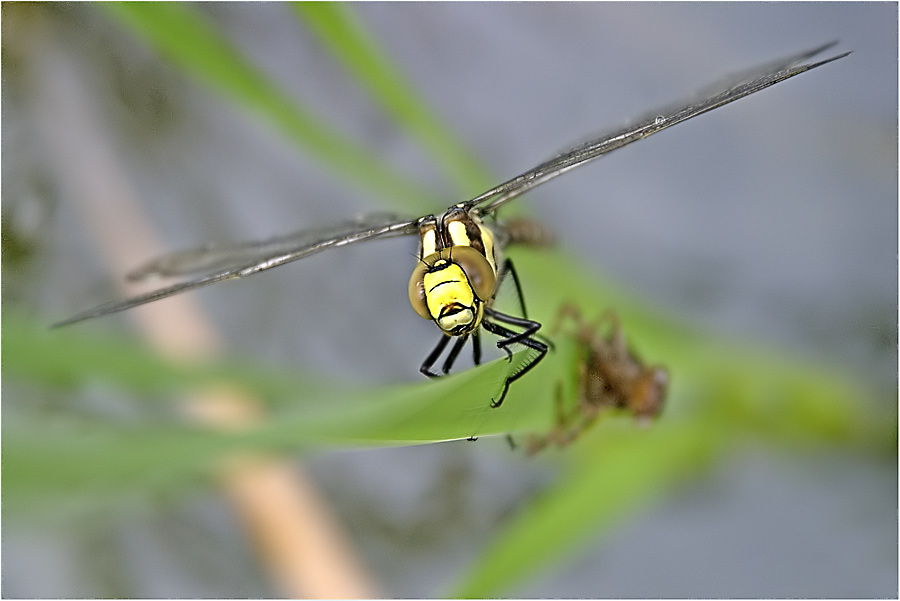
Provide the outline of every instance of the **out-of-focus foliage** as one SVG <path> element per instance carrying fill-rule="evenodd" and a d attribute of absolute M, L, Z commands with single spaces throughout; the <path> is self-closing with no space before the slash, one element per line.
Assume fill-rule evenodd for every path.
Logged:
<path fill-rule="evenodd" d="M 149 489 L 175 491 L 213 476 L 224 458 L 246 449 L 293 453 L 315 448 L 360 445 L 413 444 L 479 435 L 547 429 L 553 426 L 552 400 L 556 383 L 571 371 L 570 339 L 555 339 L 556 351 L 521 384 L 515 385 L 501 410 L 488 408 L 510 366 L 503 359 L 443 379 L 359 391 L 310 375 L 274 372 L 248 364 L 182 365 L 160 359 L 136 342 L 93 337 L 84 330 L 52 331 L 18 315 L 5 315 L 3 326 L 4 375 L 35 387 L 74 388 L 96 380 L 146 399 L 161 395 L 184 395 L 211 385 L 237 387 L 265 399 L 269 413 L 256 427 L 239 433 L 214 432 L 176 417 L 151 421 L 102 419 L 88 413 L 21 415 L 18 410 L 5 414 L 3 438 L 5 518 L 94 510 L 128 500 Z M 738 442 L 753 440 L 784 447 L 838 442 L 884 454 L 896 451 L 896 415 L 875 415 L 868 389 L 831 367 L 809 365 L 770 351 L 717 340 L 676 321 L 584 269 L 564 251 L 514 251 L 519 271 L 528 274 L 531 315 L 547 324 L 565 300 L 584 308 L 616 307 L 631 339 L 639 340 L 642 354 L 665 362 L 673 378 L 665 418 L 644 430 L 627 419 L 606 420 L 564 453 L 565 471 L 560 479 L 500 530 L 452 593 L 476 598 L 498 595 L 659 493 L 701 470 Z M 347 140 L 263 75 L 191 4 L 125 3 L 101 8 L 172 64 L 207 87 L 210 93 L 268 122 L 303 152 L 340 176 L 407 211 L 434 211 L 443 208 L 422 187 L 384 165 L 376 153 Z M 441 127 L 344 6 L 307 4 L 296 10 L 353 76 L 402 127 L 413 133 L 462 188 L 485 182 L 485 174 Z"/>

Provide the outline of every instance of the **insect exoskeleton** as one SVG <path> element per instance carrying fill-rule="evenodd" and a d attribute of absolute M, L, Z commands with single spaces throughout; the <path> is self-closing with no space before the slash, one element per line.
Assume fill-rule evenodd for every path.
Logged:
<path fill-rule="evenodd" d="M 550 348 L 536 335 L 542 324 L 528 318 L 519 278 L 511 260 L 501 256 L 502 249 L 511 244 L 546 246 L 552 241 L 546 230 L 533 222 L 483 223 L 482 218 L 495 219 L 498 209 L 537 186 L 622 147 L 805 72 L 847 56 L 840 54 L 814 63 L 797 64 L 833 46 L 835 42 L 782 59 L 746 73 L 742 81 L 733 82 L 719 92 L 688 100 L 685 104 L 652 112 L 642 120 L 578 145 L 469 200 L 451 206 L 442 213 L 416 217 L 379 213 L 363 216 L 332 225 L 307 229 L 260 241 L 197 248 L 173 254 L 148 263 L 134 273 L 137 279 L 177 276 L 187 278 L 181 282 L 90 309 L 55 324 L 61 326 L 129 309 L 222 281 L 237 279 L 302 259 L 318 252 L 370 240 L 419 235 L 418 263 L 409 282 L 409 300 L 419 316 L 435 322 L 441 331 L 441 337 L 418 370 L 431 378 L 448 374 L 467 341 L 471 341 L 473 364 L 481 363 L 481 329 L 499 338 L 496 345 L 512 363 L 514 349 L 525 349 L 525 359 L 513 365 L 491 407 L 501 406 L 511 384 L 525 375 L 541 361 Z M 628 406 L 637 413 L 655 415 L 666 386 L 665 373 L 644 372 L 641 378 L 627 372 L 616 381 L 627 382 L 634 390 L 613 384 L 613 388 L 635 403 Z M 610 365 L 643 366 L 624 351 L 610 357 L 587 358 L 583 364 L 589 376 L 611 381 L 600 369 Z M 513 281 L 521 316 L 498 311 L 492 304 L 505 278 Z M 608 390 L 581 395 L 600 406 L 615 402 Z M 453 338 L 439 371 L 433 369 Z"/>
<path fill-rule="evenodd" d="M 497 253 L 492 232 L 471 210 L 455 205 L 439 216 L 428 216 L 419 221 L 421 245 L 418 264 L 414 270 L 409 282 L 409 298 L 413 307 L 420 316 L 434 321 L 442 331 L 451 336 L 459 336 L 471 333 L 481 324 L 485 308 L 494 296 L 498 282 Z"/>
<path fill-rule="evenodd" d="M 484 256 L 470 246 L 454 246 L 445 248 L 422 259 L 414 270 L 410 280 L 409 289 L 410 302 L 418 314 L 424 318 L 434 320 L 441 330 L 450 335 L 456 336 L 470 333 L 480 325 L 484 312 L 484 306 L 493 296 L 497 278 L 495 272 Z"/>

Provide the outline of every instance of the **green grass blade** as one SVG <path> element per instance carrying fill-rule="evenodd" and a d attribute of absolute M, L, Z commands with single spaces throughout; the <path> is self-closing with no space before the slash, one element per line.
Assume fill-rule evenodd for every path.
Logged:
<path fill-rule="evenodd" d="M 99 381 L 142 394 L 171 394 L 224 382 L 262 395 L 272 413 L 247 433 L 219 433 L 177 422 L 125 423 L 81 416 L 51 417 L 7 398 L 2 442 L 5 518 L 38 512 L 66 514 L 146 498 L 147 492 L 178 491 L 211 478 L 231 453 L 248 450 L 287 453 L 328 446 L 411 444 L 494 433 L 540 431 L 552 427 L 552 397 L 557 380 L 572 369 L 570 353 L 562 352 L 564 341 L 526 381 L 515 385 L 501 410 L 487 407 L 510 367 L 502 359 L 440 380 L 361 391 L 293 373 L 275 374 L 248 366 L 179 366 L 160 359 L 131 343 L 92 339 L 82 334 L 54 332 L 5 316 L 3 326 L 4 376 L 26 386 L 50 388 Z M 572 459 L 564 479 L 507 524 L 463 578 L 457 595 L 496 596 L 613 524 L 629 511 L 688 477 L 735 440 L 747 439 L 792 444 L 847 444 L 896 455 L 896 412 L 881 420 L 867 403 L 869 392 L 850 379 L 778 354 L 715 341 L 675 321 L 592 275 L 563 253 L 516 251 L 517 270 L 529 280 L 529 304 L 534 318 L 551 325 L 561 301 L 576 300 L 590 316 L 614 306 L 642 356 L 669 366 L 673 382 L 669 405 L 661 421 L 645 433 L 604 423 L 566 454 Z M 251 64 L 192 5 L 136 3 L 104 6 L 188 74 L 270 124 L 337 173 L 390 200 L 432 211 L 441 201 L 391 171 L 375 155 L 346 140 L 305 109 Z M 343 63 L 389 113 L 411 112 L 404 126 L 436 152 L 441 141 L 456 144 L 430 117 L 412 93 L 393 96 L 383 87 L 401 77 L 344 10 L 342 6 L 299 8 Z M 478 175 L 461 161 L 450 170 L 460 182 Z"/>
<path fill-rule="evenodd" d="M 531 390 L 545 390 L 492 410 L 489 405 L 499 391 L 510 367 L 505 358 L 437 381 L 419 380 L 414 384 L 358 389 L 288 373 L 278 375 L 269 370 L 232 370 L 227 366 L 180 366 L 152 355 L 136 343 L 101 338 L 76 331 L 51 331 L 22 317 L 5 315 L 3 325 L 5 396 L 4 402 L 3 471 L 5 517 L 42 517 L 50 513 L 65 515 L 130 503 L 151 493 L 178 491 L 209 480 L 231 454 L 240 451 L 301 452 L 309 447 L 364 445 L 369 446 L 415 444 L 506 432 L 517 429 L 547 427 L 547 412 L 534 406 L 548 397 L 552 378 L 530 380 Z M 52 412 L 33 404 L 35 389 L 69 387 L 100 381 L 140 395 L 180 394 L 223 385 L 266 396 L 270 410 L 261 422 L 241 432 L 219 432 L 183 422 L 160 411 L 125 410 L 123 414 L 142 416 L 124 420 L 114 417 L 136 401 L 120 400 L 120 410 L 109 416 L 78 405 L 74 398 L 70 410 Z"/>
<path fill-rule="evenodd" d="M 499 531 L 450 594 L 455 597 L 493 597 L 516 592 L 515 587 L 591 539 L 595 542 L 627 513 L 635 510 L 703 468 L 730 446 L 741 441 L 756 440 L 790 449 L 842 445 L 895 458 L 897 441 L 897 411 L 878 411 L 866 387 L 832 370 L 779 353 L 726 342 L 685 330 L 676 323 L 660 321 L 659 316 L 612 287 L 595 288 L 592 277 L 570 260 L 564 269 L 557 256 L 527 251 L 516 254 L 518 271 L 536 274 L 542 285 L 530 289 L 529 301 L 539 319 L 551 324 L 560 298 L 576 300 L 590 316 L 601 314 L 608 307 L 617 307 L 627 333 L 645 359 L 666 363 L 673 378 L 668 405 L 659 421 L 646 432 L 637 431 L 624 420 L 603 421 L 564 453 L 570 461 L 565 476 L 533 501 Z"/>
<path fill-rule="evenodd" d="M 493 179 L 478 161 L 434 114 L 388 57 L 375 39 L 370 36 L 354 13 L 351 5 L 331 2 L 298 2 L 293 4 L 297 14 L 354 79 L 368 92 L 373 100 L 402 128 L 409 132 L 449 175 L 455 183 L 460 194 L 469 197 L 495 184 Z"/>
<path fill-rule="evenodd" d="M 406 444 L 461 438 L 477 434 L 503 433 L 523 427 L 536 427 L 548 421 L 545 412 L 536 410 L 532 404 L 548 397 L 539 393 L 504 405 L 502 410 L 490 410 L 490 401 L 497 397 L 511 366 L 504 357 L 478 368 L 435 380 L 417 379 L 414 383 L 372 388 L 352 388 L 340 383 L 297 373 L 294 369 L 282 373 L 269 369 L 247 367 L 235 369 L 234 364 L 202 365 L 177 364 L 150 353 L 138 343 L 98 337 L 75 331 L 48 330 L 24 318 L 6 315 L 3 322 L 4 376 L 44 386 L 57 387 L 101 380 L 129 392 L 140 394 L 174 394 L 226 384 L 267 400 L 272 419 L 256 428 L 256 439 L 266 443 L 281 439 L 337 444 L 357 443 Z M 532 388 L 543 385 L 547 395 L 553 378 L 539 376 L 529 382 Z M 554 370 L 555 358 L 546 360 L 548 377 Z M 513 360 L 524 360 L 519 353 Z"/>
<path fill-rule="evenodd" d="M 583 441 L 591 459 L 570 470 L 551 490 L 513 517 L 475 560 L 459 585 L 448 596 L 455 598 L 494 598 L 510 592 L 510 587 L 523 583 L 540 569 L 568 554 L 572 553 L 604 531 L 608 531 L 623 517 L 656 498 L 706 465 L 723 447 L 724 439 L 702 424 L 661 424 L 645 431 L 636 431 L 633 427 L 618 430 L 605 428 L 601 436 L 593 436 L 590 441 Z"/>
<path fill-rule="evenodd" d="M 4 519 L 61 520 L 146 504 L 159 495 L 183 491 L 186 485 L 207 482 L 222 466 L 221 460 L 233 444 L 224 436 L 188 426 L 109 423 L 71 417 L 51 416 L 35 416 L 28 418 L 7 411 L 4 417 L 2 446 L 3 454 Z"/>
<path fill-rule="evenodd" d="M 17 413 L 7 411 L 5 427 L 28 436 L 4 438 L 4 482 L 21 500 L 39 496 L 52 506 L 90 506 L 91 491 L 115 491 L 111 498 L 132 499 L 136 489 L 185 485 L 211 473 L 217 463 L 212 459 L 239 448 L 295 453 L 309 447 L 414 444 L 479 435 L 548 430 L 552 426 L 555 383 L 572 369 L 569 339 L 555 339 L 556 349 L 523 383 L 514 385 L 502 409 L 488 408 L 510 368 L 504 359 L 442 379 L 361 391 L 296 373 L 281 373 L 245 366 L 183 366 L 162 360 L 135 343 L 95 337 L 86 330 L 48 331 L 45 327 L 7 313 L 3 322 L 4 377 L 54 388 L 99 380 L 139 393 L 169 394 L 227 382 L 265 398 L 271 415 L 250 432 L 224 438 L 177 423 L 156 424 L 141 433 L 119 423 L 74 427 L 69 435 L 40 433 L 41 420 L 20 428 Z M 801 369 L 796 361 L 769 354 L 764 357 L 726 346 L 662 320 L 610 287 L 596 288 L 571 258 L 555 253 L 520 252 L 516 256 L 520 272 L 533 274 L 535 286 L 529 299 L 536 317 L 551 325 L 560 299 L 571 298 L 598 314 L 610 306 L 619 306 L 626 330 L 649 361 L 665 360 L 674 378 L 669 406 L 658 427 L 672 419 L 691 424 L 698 440 L 746 437 L 820 444 L 847 443 L 884 452 L 896 449 L 896 414 L 879 421 L 861 400 L 863 389 L 822 370 Z M 71 456 L 83 458 L 68 470 L 66 488 L 55 485 L 56 471 L 29 462 L 65 465 Z M 678 455 L 685 442 L 679 435 L 669 444 L 664 436 L 652 447 L 661 455 Z M 587 532 L 619 514 L 615 504 L 607 517 L 597 513 L 582 527 Z M 618 486 L 642 496 L 641 470 L 631 470 L 637 482 L 616 481 Z M 154 435 L 162 446 L 180 449 L 177 459 L 155 451 Z M 53 440 L 53 445 L 36 449 L 34 440 Z M 630 440 L 617 438 L 630 457 Z M 8 506 L 27 508 L 35 503 L 26 501 Z M 106 441 L 98 446 L 86 446 L 85 440 Z M 546 544 L 546 553 L 552 557 L 555 544 Z M 607 452 L 618 453 L 614 441 Z M 491 586 L 503 585 L 496 575 Z M 139 478 L 141 470 L 153 477 Z"/>
<path fill-rule="evenodd" d="M 411 208 L 440 206 L 440 200 L 425 188 L 398 174 L 376 154 L 350 141 L 291 97 L 260 70 L 252 64 L 193 5 L 180 3 L 127 2 L 103 4 L 104 8 L 144 39 L 169 61 L 217 93 L 267 121 L 277 132 L 317 159 L 331 171 L 351 181 L 367 192 L 374 193 L 387 200 Z"/>
<path fill-rule="evenodd" d="M 896 437 L 896 411 L 887 412 L 895 403 L 876 404 L 880 399 L 863 383 L 833 367 L 773 349 L 754 346 L 746 342 L 730 341 L 689 328 L 613 285 L 600 285 L 595 275 L 564 253 L 518 249 L 514 255 L 518 272 L 529 277 L 529 308 L 535 318 L 546 324 L 553 324 L 561 301 L 576 301 L 588 317 L 598 316 L 610 307 L 615 309 L 629 338 L 640 355 L 650 363 L 663 363 L 671 374 L 670 403 L 667 410 L 706 419 L 712 416 L 746 434 L 766 438 L 769 442 L 808 441 L 815 444 L 847 444 L 875 449 L 886 449 Z"/>
<path fill-rule="evenodd" d="M 51 330 L 15 314 L 6 314 L 3 323 L 4 375 L 6 383 L 50 388 L 66 388 L 99 381 L 139 395 L 175 395 L 212 386 L 231 386 L 266 397 L 270 412 L 264 421 L 240 435 L 219 434 L 170 419 L 147 424 L 146 418 L 122 423 L 92 413 L 79 416 L 77 404 L 63 415 L 47 415 L 11 395 L 6 400 L 3 443 L 7 508 L 12 516 L 27 509 L 54 508 L 67 512 L 133 499 L 139 491 L 176 488 L 210 476 L 223 456 L 237 450 L 301 451 L 310 446 L 413 444 L 519 430 L 548 428 L 548 412 L 533 405 L 549 398 L 552 377 L 531 380 L 528 387 L 536 392 L 494 410 L 489 407 L 510 368 L 505 359 L 437 381 L 419 380 L 414 384 L 359 390 L 289 372 L 281 375 L 269 370 L 212 365 L 193 366 L 176 364 L 152 354 L 136 342 L 99 337 L 86 330 Z M 552 375 L 553 357 L 546 363 Z"/>
<path fill-rule="evenodd" d="M 8 312 L 3 316 L 2 341 L 4 352 L 3 371 L 5 376 L 54 388 L 75 386 L 82 383 L 100 380 L 126 391 L 147 395 L 170 394 L 227 381 L 233 381 L 267 399 L 289 398 L 298 388 L 315 395 L 327 387 L 321 380 L 295 370 L 285 373 L 234 362 L 185 364 L 166 359 L 135 340 L 97 335 L 87 328 L 52 329 L 17 314 Z"/>

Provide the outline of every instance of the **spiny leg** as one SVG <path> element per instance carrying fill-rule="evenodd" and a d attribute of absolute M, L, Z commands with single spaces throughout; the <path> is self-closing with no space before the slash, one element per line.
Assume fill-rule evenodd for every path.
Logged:
<path fill-rule="evenodd" d="M 548 346 L 542 342 L 531 337 L 526 337 L 514 341 L 524 345 L 534 350 L 538 351 L 538 355 L 530 360 L 525 366 L 512 375 L 507 377 L 501 394 L 499 400 L 492 400 L 491 407 L 495 408 L 500 406 L 505 398 L 511 384 L 513 382 L 520 378 L 530 371 L 535 365 L 541 361 L 548 351 Z M 509 346 L 508 342 L 519 337 L 517 333 L 489 320 L 486 319 L 482 321 L 482 326 L 489 331 L 504 338 L 498 343 L 498 347 L 510 353 L 510 351 L 505 347 Z M 541 326 L 535 322 L 529 322 L 535 324 L 539 327 Z"/>
<path fill-rule="evenodd" d="M 490 308 L 485 308 L 485 316 L 508 324 L 524 328 L 523 332 L 517 333 L 507 330 L 510 333 L 507 338 L 500 341 L 497 346 L 502 349 L 513 344 L 520 343 L 524 343 L 524 339 L 533 339 L 534 334 L 541 328 L 542 324 L 536 321 L 513 316 L 496 311 Z"/>
<path fill-rule="evenodd" d="M 491 407 L 495 408 L 501 405 L 507 393 L 512 382 L 524 375 L 546 355 L 548 349 L 548 345 L 532 337 L 542 327 L 538 321 L 529 320 L 520 281 L 511 259 L 505 259 L 500 276 L 499 288 L 508 273 L 512 276 L 517 296 L 523 317 L 517 317 L 499 312 L 489 307 L 485 307 L 485 318 L 482 322 L 482 326 L 489 331 L 503 338 L 496 346 L 506 352 L 508 361 L 512 361 L 513 354 L 509 346 L 519 343 L 538 351 L 538 355 L 516 373 L 506 379 L 503 390 L 499 399 L 491 402 Z M 490 320 L 491 319 L 524 328 L 522 332 L 517 333 Z"/>

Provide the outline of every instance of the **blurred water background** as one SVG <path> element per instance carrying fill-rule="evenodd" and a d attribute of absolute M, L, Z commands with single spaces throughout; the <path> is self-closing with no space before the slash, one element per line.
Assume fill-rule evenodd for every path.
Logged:
<path fill-rule="evenodd" d="M 684 4 L 552 3 L 355 4 L 360 19 L 438 113 L 501 182 L 575 142 L 691 93 L 724 75 L 835 39 L 852 56 L 629 147 L 543 187 L 520 201 L 556 232 L 563 245 L 652 302 L 710 330 L 768 345 L 847 369 L 892 404 L 897 398 L 897 5 L 890 3 Z M 374 200 L 300 156 L 273 132 L 179 74 L 95 5 L 3 4 L 3 310 L 26 307 L 49 323 L 116 294 L 93 253 L 61 173 L 55 172 L 37 130 L 47 118 L 35 88 L 34 34 L 63 54 L 86 89 L 144 207 L 173 249 L 207 241 L 260 238 L 374 209 Z M 713 472 L 635 514 L 594 545 L 510 593 L 522 597 L 895 597 L 897 593 L 897 457 L 880 459 L 839 449 L 788 454 L 750 445 L 725 458 Z M 502 520 L 554 478 L 552 465 L 511 453 L 503 440 L 316 454 L 305 463 L 388 597 L 437 597 L 447 589 Z M 434 328 L 411 313 L 404 295 L 414 243 L 400 239 L 313 257 L 298 265 L 198 293 L 235 355 L 278 366 L 298 365 L 364 384 L 415 380 L 419 363 L 433 342 Z M 275 594 L 249 548 L 229 506 L 212 490 L 105 523 L 53 529 L 7 525 L 2 540 L 4 597 L 255 597 Z M 455 190 L 342 72 L 283 4 L 212 4 L 199 6 L 255 63 L 336 125 L 427 185 L 448 205 L 482 190 Z M 128 317 L 114 317 L 85 326 L 114 333 L 130 328 Z M 29 393 L 28 386 L 3 378 L 3 400 Z M 112 394 L 101 385 L 80 395 Z"/>

